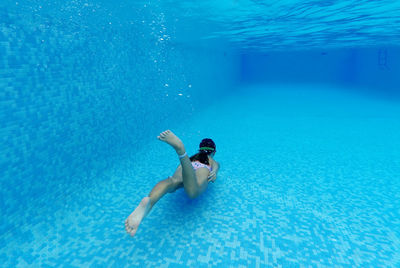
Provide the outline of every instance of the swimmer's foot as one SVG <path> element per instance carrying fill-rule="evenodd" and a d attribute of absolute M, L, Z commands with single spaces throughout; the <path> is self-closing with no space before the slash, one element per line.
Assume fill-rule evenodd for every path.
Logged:
<path fill-rule="evenodd" d="M 134 236 L 135 235 L 140 224 L 144 217 L 146 216 L 149 211 L 150 205 L 150 198 L 148 197 L 144 197 L 141 201 L 137 208 L 132 212 L 125 222 L 125 228 L 128 233 L 132 236 Z"/>
<path fill-rule="evenodd" d="M 169 130 L 167 130 L 163 132 L 158 136 L 158 139 L 165 142 L 173 147 L 179 155 L 183 155 L 185 153 L 185 149 L 183 144 L 181 140 L 172 132 Z"/>

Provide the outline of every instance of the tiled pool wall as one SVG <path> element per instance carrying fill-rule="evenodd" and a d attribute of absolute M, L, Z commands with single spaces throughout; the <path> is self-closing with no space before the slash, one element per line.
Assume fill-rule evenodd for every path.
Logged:
<path fill-rule="evenodd" d="M 234 58 L 231 53 L 222 47 L 211 50 L 203 46 L 189 47 L 174 41 L 174 22 L 156 10 L 130 9 L 129 16 L 108 7 L 78 1 L 55 4 L 30 1 L 21 3 L 8 1 L 0 4 L 0 184 L 2 220 L 0 232 L 17 232 L 19 226 L 35 219 L 35 207 L 44 207 L 51 202 L 53 210 L 76 188 L 82 189 L 96 183 L 96 175 L 116 162 L 130 156 L 159 131 L 185 120 L 200 106 L 215 99 L 227 86 L 226 82 L 231 74 Z"/>
<path fill-rule="evenodd" d="M 250 52 L 244 53 L 241 57 L 241 65 L 240 78 L 243 84 L 254 83 L 287 83 L 296 84 L 303 83 L 307 84 L 312 83 L 331 84 L 337 86 L 343 86 L 347 89 L 352 88 L 375 94 L 392 98 L 400 98 L 400 47 L 387 46 L 387 47 L 344 48 L 335 50 L 329 49 L 324 49 L 309 51 L 269 52 Z"/>

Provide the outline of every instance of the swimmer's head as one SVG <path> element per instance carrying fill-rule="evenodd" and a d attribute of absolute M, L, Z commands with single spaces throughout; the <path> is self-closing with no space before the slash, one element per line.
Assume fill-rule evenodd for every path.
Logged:
<path fill-rule="evenodd" d="M 199 149 L 200 152 L 206 152 L 208 155 L 216 152 L 216 146 L 213 140 L 208 138 L 205 138 L 200 142 Z"/>
<path fill-rule="evenodd" d="M 204 138 L 200 143 L 199 148 L 199 152 L 196 154 L 190 157 L 190 161 L 198 161 L 204 164 L 209 165 L 209 156 L 213 157 L 216 151 L 216 146 L 214 142 L 210 139 L 208 138 Z"/>

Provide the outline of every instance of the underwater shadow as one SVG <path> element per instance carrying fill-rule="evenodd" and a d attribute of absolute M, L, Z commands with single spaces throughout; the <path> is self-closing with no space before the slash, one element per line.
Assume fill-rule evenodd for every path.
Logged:
<path fill-rule="evenodd" d="M 171 195 L 168 201 L 170 204 L 171 212 L 178 215 L 186 215 L 195 213 L 197 214 L 202 212 L 208 208 L 212 203 L 213 197 L 216 193 L 215 188 L 211 186 L 213 185 L 209 185 L 207 190 L 198 197 L 193 199 L 189 197 L 185 192 L 183 188 L 178 190 L 174 193 L 170 194 Z"/>
<path fill-rule="evenodd" d="M 197 198 L 193 199 L 188 197 L 183 188 L 178 190 L 173 193 L 168 194 L 160 200 L 160 204 L 156 204 L 157 212 L 148 216 L 150 217 L 146 220 L 147 224 L 141 226 L 141 233 L 146 233 L 147 240 L 151 237 L 155 239 L 159 239 L 160 235 L 168 241 L 175 241 L 184 237 L 188 238 L 197 227 L 204 224 L 209 220 L 209 215 L 212 210 L 215 196 L 218 192 L 217 188 L 212 185 L 209 185 L 207 190 Z M 181 226 L 185 226 L 184 230 Z"/>

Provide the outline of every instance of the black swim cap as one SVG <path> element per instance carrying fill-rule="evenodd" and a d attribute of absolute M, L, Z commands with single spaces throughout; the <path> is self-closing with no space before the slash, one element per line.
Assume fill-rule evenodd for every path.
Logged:
<path fill-rule="evenodd" d="M 216 151 L 216 146 L 213 140 L 208 138 L 206 138 L 202 140 L 199 146 L 199 150 L 202 151 L 206 151 L 207 153 L 211 153 L 215 151 Z"/>

